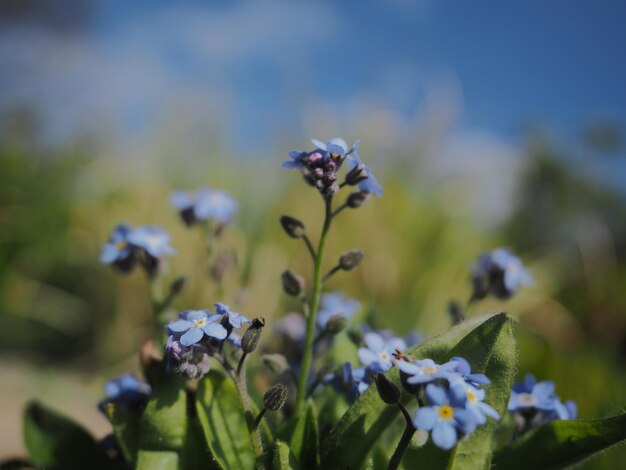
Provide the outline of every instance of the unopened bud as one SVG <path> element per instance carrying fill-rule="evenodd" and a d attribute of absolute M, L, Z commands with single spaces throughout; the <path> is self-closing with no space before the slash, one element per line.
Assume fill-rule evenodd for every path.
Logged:
<path fill-rule="evenodd" d="M 175 279 L 170 285 L 170 294 L 173 295 L 177 295 L 183 291 L 186 285 L 186 277 L 184 276 L 180 276 Z"/>
<path fill-rule="evenodd" d="M 362 330 L 358 325 L 354 325 L 354 326 L 350 328 L 347 332 L 347 336 L 352 342 L 355 346 L 360 347 L 363 345 L 364 338 L 364 334 Z"/>
<path fill-rule="evenodd" d="M 246 353 L 250 353 L 254 351 L 257 347 L 262 333 L 263 328 L 265 325 L 265 320 L 260 317 L 253 320 L 251 324 L 244 334 L 241 340 L 241 349 Z"/>
<path fill-rule="evenodd" d="M 346 316 L 341 315 L 332 315 L 328 320 L 325 327 L 325 331 L 330 334 L 335 335 L 339 333 L 345 329 L 347 322 Z"/>
<path fill-rule="evenodd" d="M 289 366 L 286 357 L 280 354 L 267 354 L 262 356 L 262 360 L 264 365 L 272 372 L 277 374 L 281 374 L 289 369 Z"/>
<path fill-rule="evenodd" d="M 304 278 L 296 274 L 289 270 L 287 270 L 282 273 L 282 282 L 283 288 L 286 293 L 291 296 L 298 297 L 304 289 L 305 285 Z"/>
<path fill-rule="evenodd" d="M 375 381 L 378 392 L 381 398 L 386 404 L 391 405 L 395 405 L 399 403 L 401 395 L 400 391 L 396 385 L 388 379 L 387 379 L 383 373 L 377 373 L 375 376 Z"/>
<path fill-rule="evenodd" d="M 289 216 L 285 215 L 280 217 L 280 222 L 284 230 L 290 237 L 295 238 L 302 238 L 306 233 L 304 224 L 299 220 Z"/>
<path fill-rule="evenodd" d="M 354 249 L 344 253 L 340 256 L 338 265 L 342 270 L 349 271 L 355 268 L 360 265 L 364 257 L 363 251 L 358 249 Z"/>
<path fill-rule="evenodd" d="M 353 186 L 364 180 L 368 178 L 368 175 L 364 165 L 361 163 L 359 163 L 346 174 L 345 179 L 346 184 Z"/>
<path fill-rule="evenodd" d="M 263 404 L 265 409 L 272 411 L 276 411 L 283 407 L 287 399 L 288 391 L 288 387 L 282 384 L 276 384 L 270 388 L 266 391 L 263 397 Z"/>
<path fill-rule="evenodd" d="M 358 208 L 362 206 L 366 202 L 369 197 L 369 193 L 358 191 L 360 192 L 354 192 L 349 195 L 346 200 L 347 206 L 351 208 Z"/>

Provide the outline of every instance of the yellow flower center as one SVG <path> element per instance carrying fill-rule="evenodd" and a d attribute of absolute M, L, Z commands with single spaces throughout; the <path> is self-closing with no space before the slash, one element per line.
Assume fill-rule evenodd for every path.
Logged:
<path fill-rule="evenodd" d="M 518 400 L 521 404 L 525 405 L 530 406 L 534 405 L 536 402 L 535 398 L 532 394 L 526 393 L 521 393 L 519 394 L 518 395 Z"/>
<path fill-rule="evenodd" d="M 426 367 L 422 368 L 422 372 L 426 375 L 431 375 L 437 373 L 438 369 L 436 366 L 428 366 L 430 367 Z"/>
<path fill-rule="evenodd" d="M 127 245 L 127 244 L 123 239 L 115 244 L 115 246 L 118 251 L 124 249 Z"/>
<path fill-rule="evenodd" d="M 452 407 L 448 405 L 444 405 L 439 408 L 439 418 L 445 420 L 449 420 L 453 418 L 454 412 Z"/>
<path fill-rule="evenodd" d="M 477 401 L 475 394 L 470 390 L 467 390 L 467 397 L 469 401 L 473 403 Z"/>

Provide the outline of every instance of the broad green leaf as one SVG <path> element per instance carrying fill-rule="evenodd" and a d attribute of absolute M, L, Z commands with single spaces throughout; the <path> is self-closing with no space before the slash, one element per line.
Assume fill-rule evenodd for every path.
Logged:
<path fill-rule="evenodd" d="M 30 403 L 27 408 L 24 416 L 23 429 L 24 441 L 30 457 L 36 467 L 49 469 L 86 468 L 102 469 L 107 467 L 108 460 L 104 454 L 100 452 L 94 439 L 84 428 L 72 420 L 44 407 L 37 403 Z"/>
<path fill-rule="evenodd" d="M 197 392 L 197 406 L 198 416 L 207 441 L 213 455 L 223 468 L 234 468 L 246 470 L 254 468 L 255 460 L 247 428 L 246 418 L 234 384 L 228 377 L 212 370 L 205 378 L 200 381 Z"/>
<path fill-rule="evenodd" d="M 317 418 L 315 408 L 312 401 L 308 401 L 304 415 L 299 419 L 293 434 L 290 447 L 299 464 L 301 469 L 320 469 L 319 438 Z"/>
<path fill-rule="evenodd" d="M 449 357 L 458 356 L 464 357 L 472 366 L 472 371 L 484 373 L 491 379 L 492 383 L 485 387 L 486 395 L 485 401 L 496 409 L 501 416 L 505 415 L 516 369 L 517 360 L 516 353 L 516 342 L 514 337 L 512 320 L 504 315 L 498 315 L 485 322 L 470 333 L 449 353 Z M 430 442 L 421 448 L 407 451 L 403 460 L 404 468 L 414 468 L 419 465 L 435 469 L 488 469 L 490 465 L 493 433 L 499 422 L 489 419 L 487 423 L 481 426 L 464 440 L 460 441 L 452 451 L 443 451 Z"/>
<path fill-rule="evenodd" d="M 179 454 L 174 451 L 160 451 L 140 450 L 138 454 L 136 470 L 178 470 L 179 458 Z"/>
<path fill-rule="evenodd" d="M 298 468 L 298 467 L 288 445 L 284 441 L 276 440 L 274 447 L 273 463 L 272 468 L 275 470 L 292 470 Z"/>
<path fill-rule="evenodd" d="M 397 408 L 386 405 L 379 397 L 374 387 L 370 387 L 348 410 L 325 438 L 322 443 L 322 463 L 334 466 L 345 466 L 351 468 L 359 468 L 383 431 L 387 429 L 399 412 Z M 504 314 L 497 314 L 492 316 L 483 316 L 470 319 L 452 328 L 448 332 L 432 338 L 408 351 L 409 354 L 419 358 L 431 358 L 437 361 L 443 361 L 450 357 L 449 352 L 470 332 L 479 325 L 487 321 L 506 318 Z M 385 374 L 391 380 L 399 385 L 399 372 L 395 367 Z M 403 400 L 405 404 L 411 399 L 409 395 L 404 395 Z"/>
<path fill-rule="evenodd" d="M 543 426 L 523 436 L 494 454 L 493 463 L 494 467 L 510 470 L 533 468 L 540 469 L 558 469 L 567 467 L 574 464 L 626 439 L 626 413 L 611 418 L 596 420 L 557 420 Z"/>
<path fill-rule="evenodd" d="M 185 441 L 185 445 L 181 459 L 182 463 L 181 468 L 185 470 L 205 470 L 220 469 L 221 467 L 211 453 L 203 431 L 202 426 L 197 416 L 188 417 L 188 423 L 187 436 Z"/>
<path fill-rule="evenodd" d="M 137 413 L 127 410 L 123 407 L 112 404 L 106 406 L 105 411 L 113 429 L 113 432 L 119 444 L 126 461 L 132 464 L 136 462 L 139 444 L 141 416 Z"/>

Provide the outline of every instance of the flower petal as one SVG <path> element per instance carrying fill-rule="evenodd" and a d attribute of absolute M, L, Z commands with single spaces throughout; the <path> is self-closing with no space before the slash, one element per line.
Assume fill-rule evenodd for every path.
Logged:
<path fill-rule="evenodd" d="M 179 342 L 185 346 L 190 346 L 196 343 L 201 340 L 204 335 L 203 329 L 198 328 L 190 328 L 181 338 Z"/>
<path fill-rule="evenodd" d="M 364 341 L 366 345 L 371 351 L 375 352 L 379 352 L 383 350 L 385 346 L 385 342 L 383 338 L 380 334 L 376 333 L 366 333 L 364 336 Z"/>
<path fill-rule="evenodd" d="M 456 444 L 457 436 L 456 431 L 450 423 L 442 421 L 438 421 L 435 425 L 432 432 L 432 437 L 434 444 L 443 449 L 448 450 L 452 448 Z"/>
<path fill-rule="evenodd" d="M 378 356 L 373 352 L 369 349 L 365 348 L 359 348 L 357 354 L 360 361 L 363 365 L 368 366 L 373 363 L 377 361 L 378 361 Z"/>
<path fill-rule="evenodd" d="M 180 333 L 184 332 L 188 330 L 194 326 L 194 323 L 190 321 L 186 320 L 178 320 L 168 324 L 168 328 L 171 332 Z"/>
<path fill-rule="evenodd" d="M 414 426 L 418 429 L 429 431 L 434 427 L 437 420 L 438 410 L 434 407 L 420 407 L 414 417 L 413 422 Z"/>
<path fill-rule="evenodd" d="M 428 397 L 429 401 L 437 405 L 443 405 L 448 403 L 448 398 L 443 388 L 432 384 L 429 384 L 426 388 L 426 396 Z"/>
<path fill-rule="evenodd" d="M 210 323 L 201 328 L 208 336 L 221 340 L 227 337 L 227 331 L 221 324 L 215 323 Z"/>

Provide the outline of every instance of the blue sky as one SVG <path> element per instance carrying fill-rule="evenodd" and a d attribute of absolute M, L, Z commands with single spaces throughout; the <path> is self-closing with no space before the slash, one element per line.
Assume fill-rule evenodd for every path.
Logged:
<path fill-rule="evenodd" d="M 181 1 L 93 1 L 80 28 L 60 33 L 44 21 L 10 20 L 0 32 L 0 110 L 23 101 L 39 108 L 49 137 L 63 140 L 75 133 L 105 127 L 112 136 L 124 139 L 153 134 L 163 125 L 163 115 L 189 114 L 190 119 L 214 119 L 233 145 L 252 149 L 286 133 L 305 134 L 317 125 L 309 116 L 332 113 L 332 122 L 349 133 L 349 123 L 381 110 L 412 123 L 428 106 L 431 97 L 445 95 L 454 106 L 454 128 L 483 130 L 513 140 L 528 124 L 542 123 L 563 137 L 571 137 L 592 119 L 609 118 L 626 125 L 626 3 L 618 1 L 472 2 L 394 0 L 325 2 L 219 2 Z"/>

